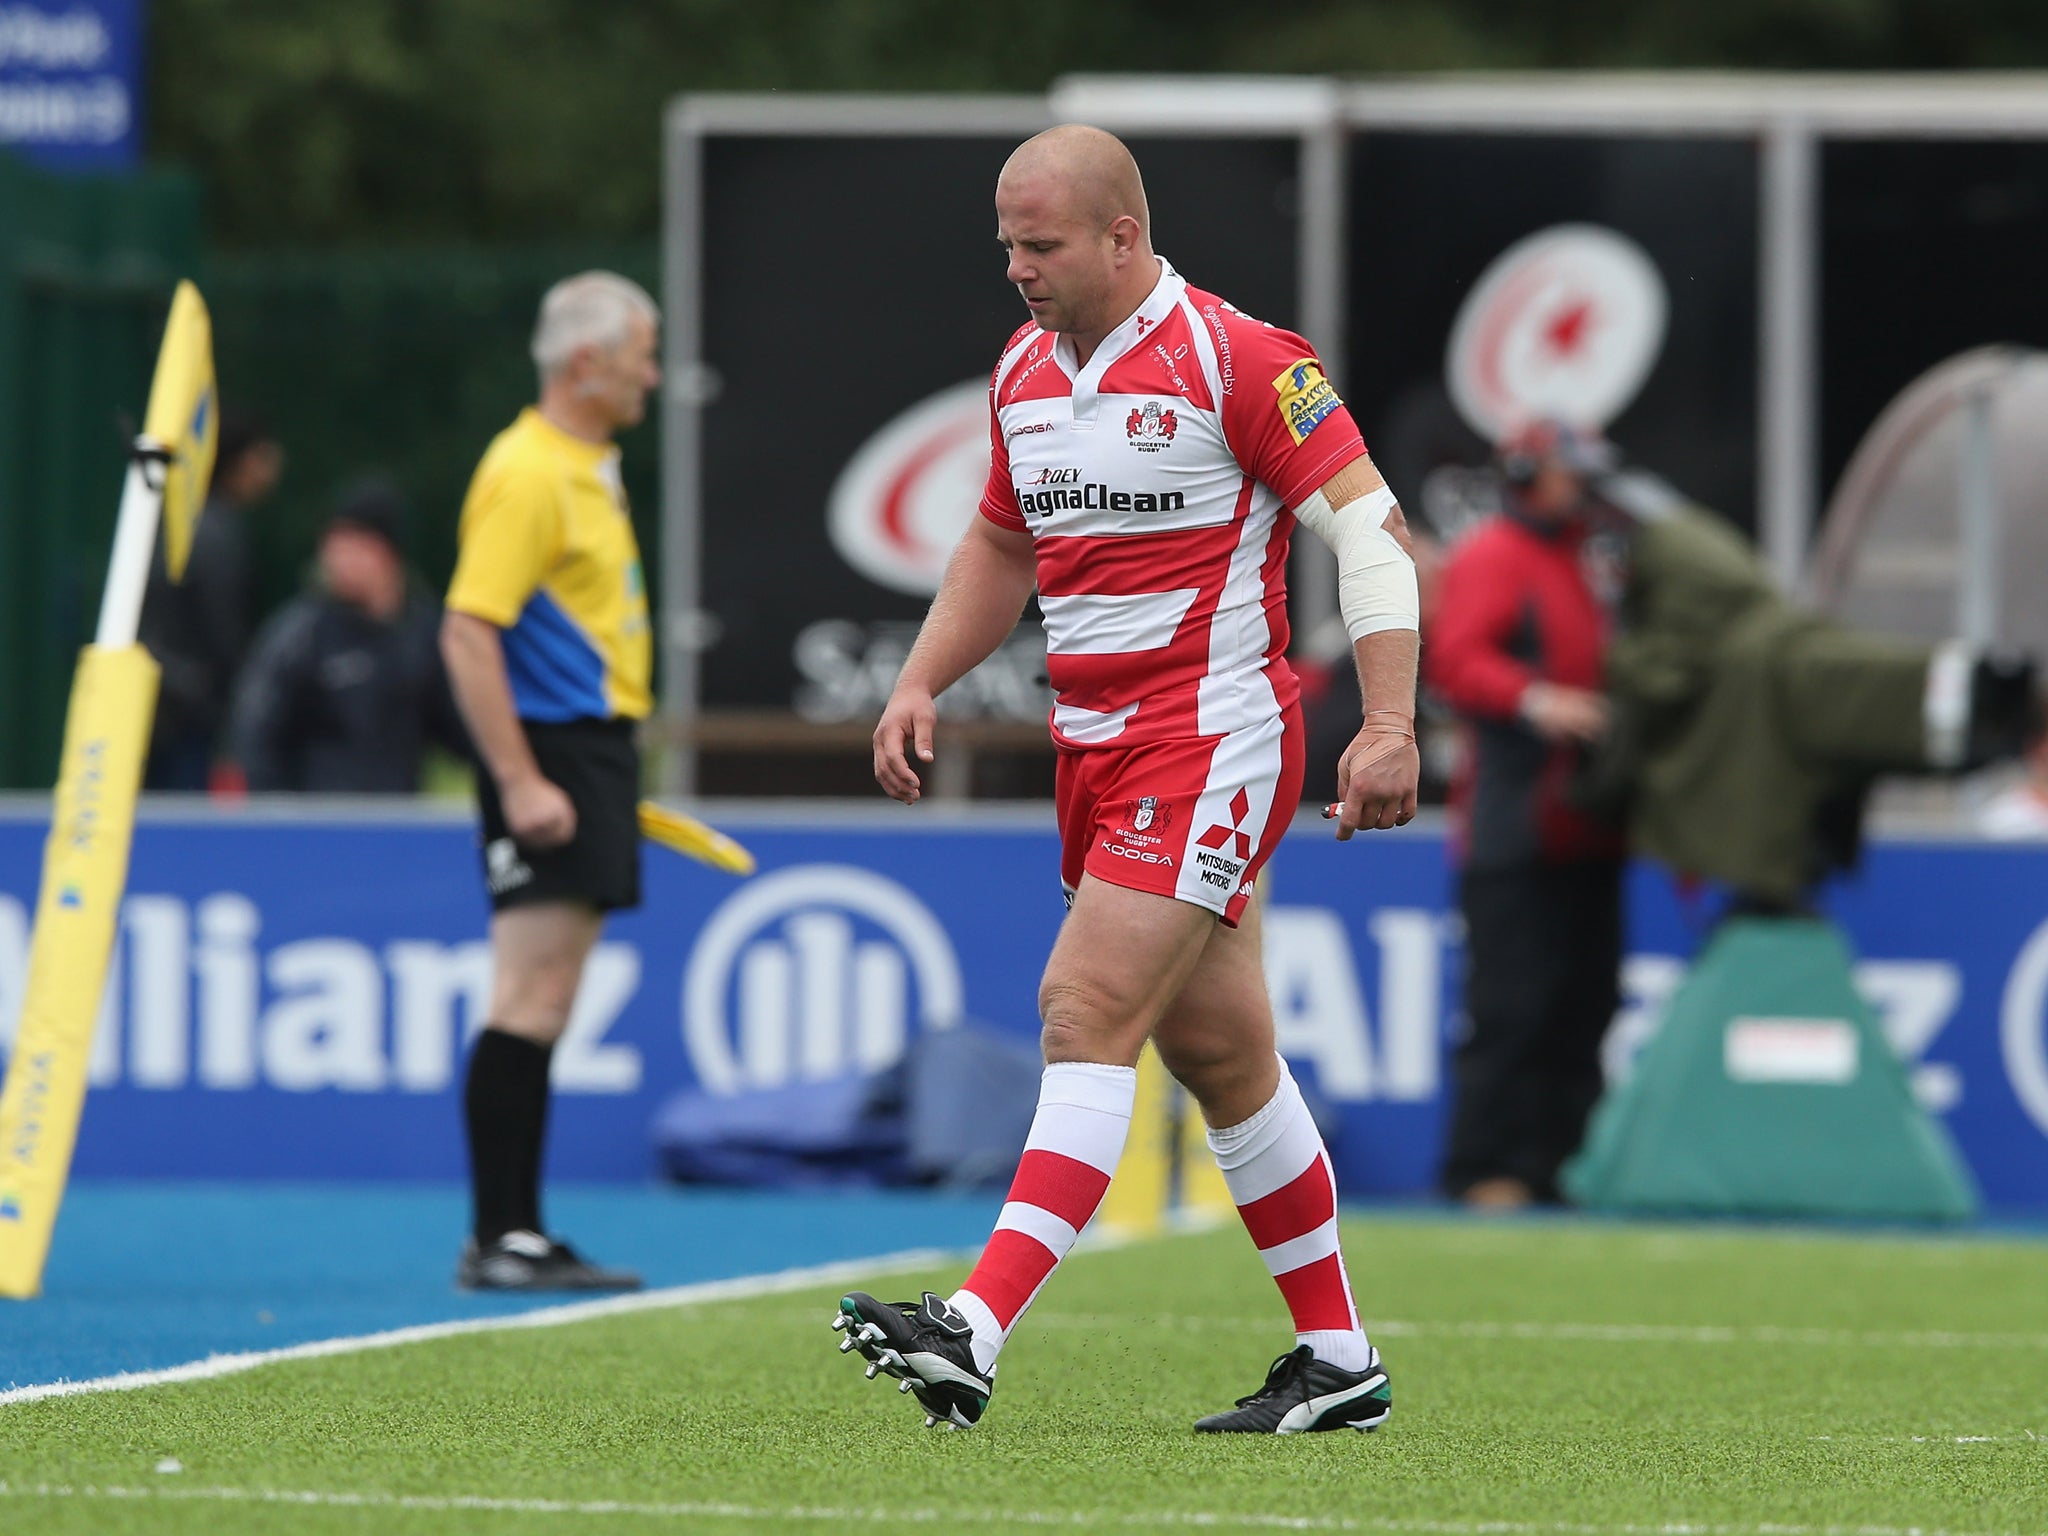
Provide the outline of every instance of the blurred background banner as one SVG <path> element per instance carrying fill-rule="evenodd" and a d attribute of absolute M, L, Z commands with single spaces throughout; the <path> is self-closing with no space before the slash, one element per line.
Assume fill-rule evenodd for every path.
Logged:
<path fill-rule="evenodd" d="M 602 206 L 570 217 L 553 161 L 400 217 L 375 199 L 424 199 L 412 181 L 279 161 L 258 199 L 238 175 L 210 179 L 204 243 L 195 182 L 164 172 L 54 179 L 0 154 L 0 577 L 23 590 L 0 611 L 0 783 L 31 788 L 54 767 L 64 666 L 90 625 L 75 573 L 100 567 L 122 410 L 139 413 L 146 324 L 177 271 L 195 272 L 211 295 L 224 404 L 258 413 L 289 461 L 280 489 L 248 529 L 259 613 L 299 588 L 336 488 L 380 470 L 414 508 L 406 553 L 428 588 L 452 568 L 454 515 L 477 451 L 533 390 L 526 344 L 538 295 L 564 271 L 606 266 L 660 291 L 669 316 L 661 422 L 628 437 L 622 465 L 659 615 L 666 781 L 721 793 L 867 793 L 865 726 L 900 659 L 977 469 L 968 404 L 1022 313 L 1003 278 L 989 196 L 1007 149 L 1056 117 L 1096 120 L 1131 137 L 1148 175 L 1161 246 L 1188 276 L 1314 341 L 1403 501 L 1447 536 L 1488 503 L 1472 477 L 1486 446 L 1458 405 L 1458 372 L 1492 367 L 1538 402 L 1585 387 L 1623 450 L 1755 537 L 1783 586 L 1805 585 L 1819 520 L 1881 413 L 1927 373 L 1977 346 L 2048 346 L 2048 301 L 2025 258 L 2048 234 L 2048 93 L 2013 78 L 1564 75 L 1346 82 L 1328 78 L 1072 76 L 1037 94 L 699 94 L 677 97 L 626 173 L 605 161 Z M 1037 656 L 1029 629 L 951 700 L 986 763 L 947 787 L 994 797 L 1045 793 Z M 1896 517 L 1845 517 L 1826 579 L 1847 610 L 1928 540 Z M 0 53 L 73 57 L 132 11 L 0 3 Z M 368 157 L 383 139 L 337 137 L 334 104 L 279 65 L 247 112 L 262 126 L 312 110 L 324 134 Z M 179 88 L 178 142 L 204 144 L 185 52 L 218 21 L 177 9 L 151 22 Z M 1625 251 L 1654 301 L 1615 307 L 1594 264 L 1516 267 L 1559 241 Z M 1334 601 L 1326 553 L 1309 539 L 1296 548 L 1295 631 L 1312 648 Z M 1965 552 L 1938 528 L 1916 581 L 1937 614 L 1952 608 Z M 265 165 L 298 141 L 267 128 L 234 142 Z M 276 20 L 235 36 L 251 50 L 287 47 Z M 1855 522 L 1887 545 L 1862 576 Z M 1993 639 L 2027 640 L 2009 595 Z M 1999 408 L 1998 441 L 2023 436 L 2032 418 Z M 2002 492 L 2020 518 L 2028 482 L 2009 471 Z M 411 80 L 351 83 L 371 101 Z"/>
<path fill-rule="evenodd" d="M 0 0 L 0 144 L 49 169 L 126 169 L 136 162 L 141 146 L 143 0 Z"/>
<path fill-rule="evenodd" d="M 77 1176 L 284 1179 L 453 1178 L 462 1168 L 459 1065 L 489 979 L 472 828 L 460 815 L 319 809 L 142 815 L 77 1153 Z M 663 1100 L 691 1085 L 725 1095 L 888 1067 L 922 1033 L 968 1023 L 1035 1042 L 1038 971 L 1062 915 L 1050 816 L 1033 810 L 950 814 L 768 813 L 722 807 L 719 822 L 759 854 L 762 874 L 743 884 L 679 858 L 649 856 L 647 907 L 615 921 L 593 960 L 568 1042 L 557 1052 L 550 1160 L 560 1177 L 633 1181 L 654 1171 L 650 1127 Z M 1459 951 L 1441 836 L 1427 831 L 1338 846 L 1321 823 L 1298 828 L 1273 862 L 1266 963 L 1282 1045 L 1304 1083 L 1333 1114 L 1332 1157 L 1351 1196 L 1424 1196 L 1433 1188 L 1445 1106 L 1443 1050 L 1459 1019 Z M 2048 864 L 2026 849 L 1947 843 L 1880 843 L 1864 876 L 1830 897 L 1859 954 L 1855 974 L 1924 1104 L 1947 1124 L 1993 1211 L 2048 1208 Z M 1625 1072 L 1704 935 L 1701 915 L 1646 868 L 1633 882 L 1624 1006 L 1607 1048 L 1609 1071 Z M 0 1020 L 12 1021 L 19 997 L 44 809 L 0 813 Z"/>

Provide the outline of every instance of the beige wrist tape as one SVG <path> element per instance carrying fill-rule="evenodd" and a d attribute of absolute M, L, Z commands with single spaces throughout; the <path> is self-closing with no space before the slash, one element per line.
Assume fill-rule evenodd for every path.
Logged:
<path fill-rule="evenodd" d="M 1419 628 L 1419 598 L 1414 564 L 1383 521 L 1397 503 L 1392 490 L 1384 486 L 1333 511 L 1320 488 L 1294 509 L 1297 520 L 1320 536 L 1336 554 L 1339 572 L 1339 608 L 1352 642 L 1378 631 Z"/>

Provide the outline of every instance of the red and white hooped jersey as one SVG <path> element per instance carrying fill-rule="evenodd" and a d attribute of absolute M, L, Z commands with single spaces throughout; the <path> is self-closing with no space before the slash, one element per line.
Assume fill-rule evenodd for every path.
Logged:
<path fill-rule="evenodd" d="M 1187 283 L 1161 258 L 1161 277 L 1146 301 L 1079 366 L 1071 341 L 1028 324 L 1013 336 L 991 380 L 992 465 L 981 513 L 1002 527 L 1032 533 L 1055 705 L 1050 722 L 1058 744 L 1082 748 L 1220 735 L 1275 718 L 1299 693 L 1286 661 L 1285 567 L 1295 506 L 1365 450 L 1357 428 L 1302 337 L 1253 319 Z"/>

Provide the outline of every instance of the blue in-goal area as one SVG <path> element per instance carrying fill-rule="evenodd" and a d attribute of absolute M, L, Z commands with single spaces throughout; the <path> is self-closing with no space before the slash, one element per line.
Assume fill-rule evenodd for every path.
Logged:
<path fill-rule="evenodd" d="M 483 1296 L 457 1291 L 452 1278 L 468 1215 L 466 1191 L 441 1185 L 256 1185 L 94 1182 L 75 1185 L 66 1197 L 39 1299 L 0 1302 L 0 1390 L 167 1368 L 207 1358 L 448 1321 L 502 1315 L 588 1298 L 561 1293 Z M 651 1288 L 763 1274 L 914 1249 L 974 1250 L 984 1240 L 1001 1205 L 1000 1193 L 961 1195 L 856 1190 L 767 1193 L 575 1185 L 549 1187 L 545 1217 L 553 1231 L 603 1263 L 638 1269 Z"/>

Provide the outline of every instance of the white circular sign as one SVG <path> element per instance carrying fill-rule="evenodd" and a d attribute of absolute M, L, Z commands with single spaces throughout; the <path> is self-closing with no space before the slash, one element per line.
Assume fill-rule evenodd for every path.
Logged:
<path fill-rule="evenodd" d="M 845 465 L 831 491 L 827 509 L 828 534 L 840 555 L 863 576 L 893 590 L 927 597 L 937 592 L 948 556 L 980 506 L 990 467 L 988 385 L 977 379 L 942 390 L 904 411 L 872 435 Z"/>
<path fill-rule="evenodd" d="M 1447 347 L 1446 370 L 1451 397 L 1468 424 L 1490 441 L 1498 441 L 1532 419 L 1553 418 L 1595 430 L 1604 428 L 1633 400 L 1657 359 L 1665 334 L 1667 299 L 1661 275 L 1642 248 L 1610 228 L 1570 223 L 1539 231 L 1512 245 L 1485 270 L 1460 310 Z"/>
<path fill-rule="evenodd" d="M 680 995 L 684 1045 L 701 1084 L 712 1093 L 725 1094 L 884 1068 L 901 1057 L 913 1024 L 927 1031 L 954 1027 L 964 1012 L 964 984 L 956 954 L 944 926 L 916 896 L 897 882 L 856 865 L 814 864 L 786 868 L 748 881 L 705 923 L 685 969 Z"/>
<path fill-rule="evenodd" d="M 2048 1135 L 2048 921 L 2035 929 L 2020 951 L 2009 974 L 2001 1005 L 2001 1043 L 2007 1074 L 2017 1100 L 2044 1135 Z"/>

